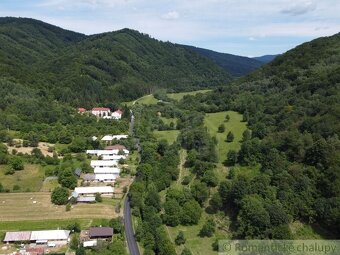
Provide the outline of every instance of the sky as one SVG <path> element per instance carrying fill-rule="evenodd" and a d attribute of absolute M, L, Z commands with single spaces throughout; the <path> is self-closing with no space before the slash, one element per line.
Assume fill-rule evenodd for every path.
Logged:
<path fill-rule="evenodd" d="M 156 39 L 205 48 L 221 52 L 251 57 L 269 54 L 280 54 L 302 43 L 318 37 L 331 35 L 340 32 L 340 0 L 188 0 L 0 0 L 0 16 L 27 17 L 37 19 L 71 30 L 87 34 L 93 34 L 118 30 L 124 28 L 131 28 L 147 34 Z"/>

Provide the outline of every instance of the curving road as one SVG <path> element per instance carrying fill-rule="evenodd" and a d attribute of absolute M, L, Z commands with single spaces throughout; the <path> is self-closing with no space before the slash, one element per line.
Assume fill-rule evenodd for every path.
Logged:
<path fill-rule="evenodd" d="M 125 232 L 128 246 L 130 253 L 130 255 L 140 255 L 140 254 L 136 240 L 134 235 L 133 226 L 131 215 L 131 211 L 130 202 L 128 196 L 127 196 L 124 203 L 124 220 Z"/>

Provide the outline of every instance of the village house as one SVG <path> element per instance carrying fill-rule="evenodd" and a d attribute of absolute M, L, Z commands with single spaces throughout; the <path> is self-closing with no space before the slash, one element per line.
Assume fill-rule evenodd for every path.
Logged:
<path fill-rule="evenodd" d="M 123 154 L 129 154 L 129 151 L 125 149 L 112 149 L 108 150 L 88 150 L 87 149 L 86 154 L 97 156 L 102 156 L 106 155 L 109 156 Z"/>
<path fill-rule="evenodd" d="M 90 186 L 88 187 L 76 187 L 74 191 L 80 196 L 94 196 L 98 193 L 102 195 L 103 196 L 112 196 L 114 193 L 114 188 L 110 186 L 93 186 L 95 187 Z"/>
<path fill-rule="evenodd" d="M 91 163 L 90 164 L 92 168 L 105 167 L 117 167 L 118 165 L 118 161 L 112 160 L 91 160 Z"/>
<path fill-rule="evenodd" d="M 91 111 L 91 113 L 97 117 L 102 118 L 106 117 L 107 116 L 111 116 L 111 110 L 108 108 L 100 107 L 96 107 L 98 108 L 93 108 Z"/>
<path fill-rule="evenodd" d="M 103 155 L 102 158 L 104 160 L 112 160 L 119 161 L 120 159 L 124 159 L 127 157 L 124 155 Z"/>
<path fill-rule="evenodd" d="M 112 238 L 113 234 L 113 228 L 107 227 L 91 227 L 89 231 L 89 237 L 92 239 L 108 239 Z"/>
<path fill-rule="evenodd" d="M 109 167 L 104 167 L 102 168 L 94 168 L 95 177 L 95 181 L 102 182 L 113 182 L 118 178 L 120 173 L 120 169 L 119 168 Z"/>
<path fill-rule="evenodd" d="M 123 111 L 119 109 L 115 111 L 111 114 L 112 119 L 114 119 L 118 120 L 122 118 L 123 112 Z"/>
<path fill-rule="evenodd" d="M 106 142 L 108 143 L 114 141 L 112 140 L 116 140 L 127 139 L 128 137 L 128 135 L 105 135 L 101 140 L 101 141 Z"/>
<path fill-rule="evenodd" d="M 84 114 L 87 110 L 84 108 L 78 108 L 78 113 L 80 114 Z"/>

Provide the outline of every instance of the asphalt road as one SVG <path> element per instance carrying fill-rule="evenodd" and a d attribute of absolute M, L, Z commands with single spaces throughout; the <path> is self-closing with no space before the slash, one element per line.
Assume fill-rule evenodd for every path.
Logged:
<path fill-rule="evenodd" d="M 130 255 L 140 255 L 140 254 L 136 240 L 134 234 L 132 221 L 131 214 L 131 209 L 130 204 L 128 196 L 125 200 L 124 211 L 124 220 L 125 232 L 128 246 L 130 253 Z"/>

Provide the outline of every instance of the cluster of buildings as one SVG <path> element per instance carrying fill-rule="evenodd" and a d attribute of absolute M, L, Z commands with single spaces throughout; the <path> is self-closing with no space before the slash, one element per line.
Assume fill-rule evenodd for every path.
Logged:
<path fill-rule="evenodd" d="M 123 112 L 121 109 L 115 110 L 117 111 L 112 112 L 110 108 L 102 107 L 98 107 L 94 108 L 90 109 L 92 110 L 88 110 L 84 108 L 78 108 L 78 113 L 83 114 L 87 112 L 88 112 L 94 115 L 99 118 L 108 119 L 118 120 L 122 118 Z"/>
<path fill-rule="evenodd" d="M 121 171 L 119 167 L 119 161 L 122 159 L 126 159 L 129 153 L 125 146 L 119 145 L 115 145 L 113 146 L 108 146 L 103 150 L 87 150 L 86 153 L 91 156 L 95 156 L 99 159 L 91 160 L 90 164 L 93 169 L 93 174 L 84 174 L 83 179 L 88 183 L 104 183 L 111 184 L 111 186 L 97 186 L 76 187 L 71 196 L 79 202 L 83 202 L 88 203 L 95 202 L 95 197 L 97 193 L 107 197 L 112 197 L 114 193 L 114 188 L 112 185 L 119 176 Z"/>
<path fill-rule="evenodd" d="M 60 247 L 66 245 L 70 242 L 70 235 L 71 231 L 67 230 L 44 230 L 42 231 L 28 231 L 10 232 L 6 232 L 3 242 L 7 244 L 16 243 L 28 244 L 27 248 L 23 245 L 20 251 L 15 254 L 26 255 L 42 255 L 47 252 L 44 248 L 49 248 Z M 97 246 L 97 240 L 107 240 L 112 238 L 114 232 L 112 227 L 93 227 L 88 230 L 82 231 L 81 234 L 81 239 L 84 248 Z"/>
<path fill-rule="evenodd" d="M 69 241 L 70 230 L 45 230 L 43 231 L 32 231 L 10 232 L 6 232 L 5 237 L 3 241 L 6 243 L 14 243 L 18 242 L 27 243 L 31 243 L 39 245 L 46 245 L 49 247 L 61 246 L 66 245 Z"/>

